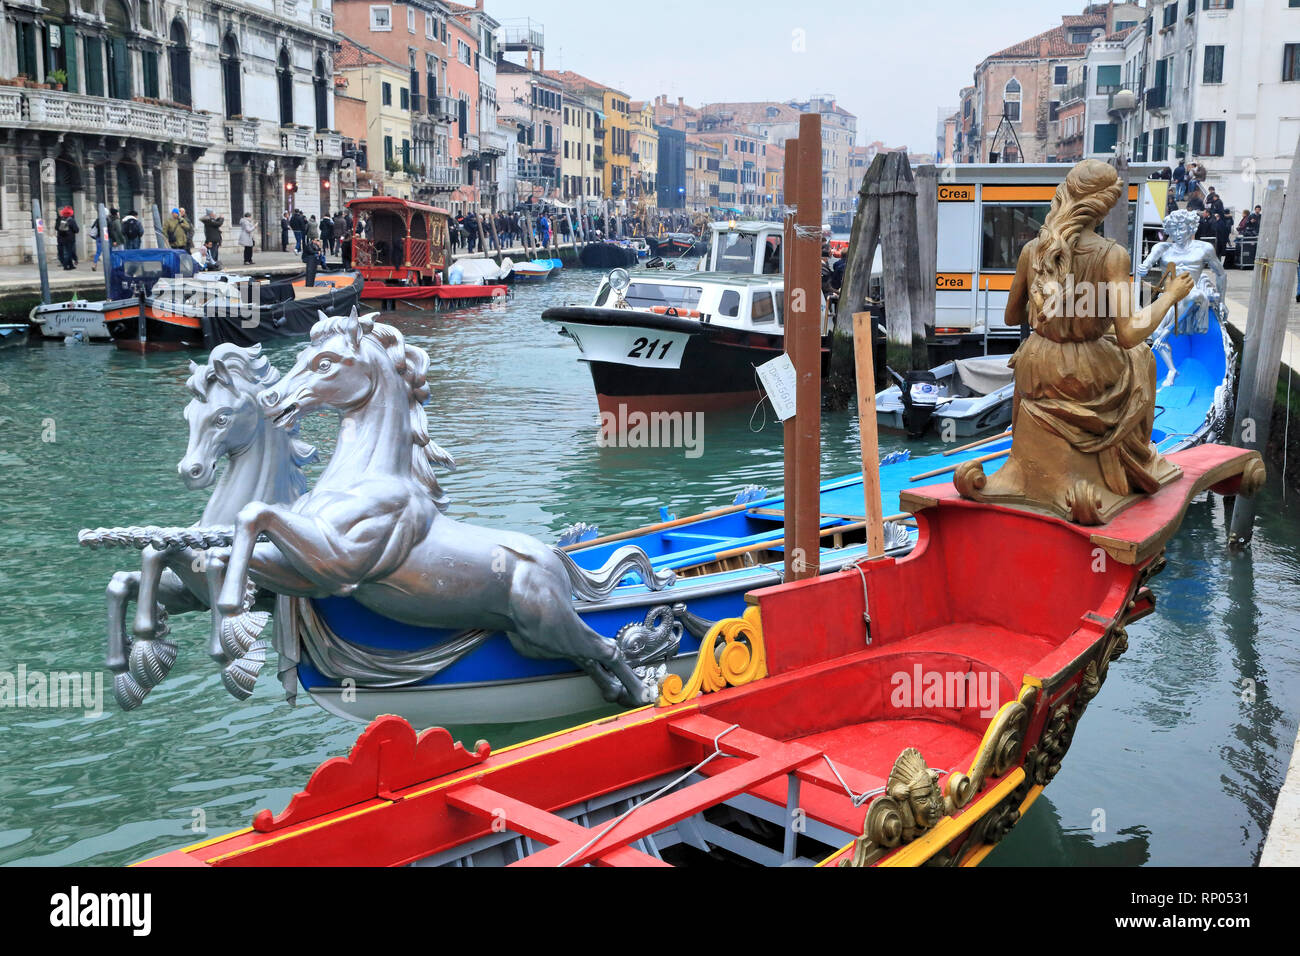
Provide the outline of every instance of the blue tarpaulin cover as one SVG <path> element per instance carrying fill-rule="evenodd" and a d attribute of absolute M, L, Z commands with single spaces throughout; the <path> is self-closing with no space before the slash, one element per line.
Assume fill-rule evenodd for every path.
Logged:
<path fill-rule="evenodd" d="M 128 277 L 128 263 L 153 262 L 162 264 L 162 277 L 191 276 L 196 272 L 196 264 L 191 254 L 185 250 L 152 248 L 154 249 L 115 250 L 111 253 L 110 298 L 114 300 L 134 297 L 139 280 Z M 155 280 L 145 281 L 146 294 L 151 293 Z"/>

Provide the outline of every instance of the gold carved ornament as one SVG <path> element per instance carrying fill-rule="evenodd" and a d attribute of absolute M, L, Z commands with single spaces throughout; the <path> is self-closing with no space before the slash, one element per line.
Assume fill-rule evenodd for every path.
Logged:
<path fill-rule="evenodd" d="M 945 792 L 939 788 L 940 771 L 930 768 L 917 749 L 909 747 L 900 754 L 889 774 L 884 793 L 871 804 L 864 823 L 863 835 L 856 840 L 852 857 L 841 861 L 839 866 L 858 867 L 871 865 L 893 850 L 938 829 L 941 823 L 969 804 L 990 777 L 1001 777 L 1018 764 L 1033 704 L 1039 691 L 1038 685 L 1024 684 L 1017 699 L 1003 705 L 990 723 L 968 771 L 950 773 Z"/>
<path fill-rule="evenodd" d="M 725 619 L 715 623 L 702 640 L 694 671 L 685 684 L 679 675 L 669 673 L 662 682 L 658 706 L 667 706 L 682 703 L 702 693 L 712 693 L 729 686 L 740 686 L 767 676 L 766 657 L 758 606 L 747 607 L 742 617 Z"/>

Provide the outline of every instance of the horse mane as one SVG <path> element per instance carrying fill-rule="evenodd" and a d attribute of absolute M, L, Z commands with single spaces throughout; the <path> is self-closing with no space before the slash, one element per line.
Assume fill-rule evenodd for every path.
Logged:
<path fill-rule="evenodd" d="M 450 501 L 437 479 L 435 468 L 440 466 L 450 471 L 456 468 L 455 459 L 429 436 L 426 406 L 431 394 L 427 381 L 428 355 L 423 349 L 407 344 L 402 333 L 392 326 L 374 321 L 377 313 L 358 315 L 355 307 L 349 315 L 331 317 L 323 314 L 311 330 L 311 341 L 314 345 L 336 334 L 344 336 L 357 351 L 364 337 L 372 338 L 382 348 L 409 389 L 412 442 L 412 469 L 415 476 L 427 490 L 440 512 L 446 512 Z"/>
<path fill-rule="evenodd" d="M 261 344 L 243 347 L 230 343 L 222 343 L 213 349 L 206 364 L 189 363 L 190 374 L 186 382 L 187 389 L 197 400 L 207 402 L 212 383 L 223 381 L 223 375 L 229 378 L 228 386 L 237 393 L 254 396 L 279 381 L 281 374 L 262 353 Z M 303 468 L 316 459 L 318 453 L 315 447 L 299 439 L 299 426 L 296 421 L 287 431 L 290 464 L 293 468 L 292 485 L 299 495 L 306 492 L 308 485 Z"/>

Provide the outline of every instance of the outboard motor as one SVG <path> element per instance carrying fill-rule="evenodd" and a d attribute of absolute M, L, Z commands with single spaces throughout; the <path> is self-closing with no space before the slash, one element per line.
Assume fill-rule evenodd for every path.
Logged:
<path fill-rule="evenodd" d="M 907 436 L 914 439 L 923 437 L 927 431 L 938 404 L 939 392 L 936 376 L 930 370 L 910 370 L 905 375 L 901 375 L 887 366 L 887 371 L 898 382 L 903 406 L 903 422 Z"/>

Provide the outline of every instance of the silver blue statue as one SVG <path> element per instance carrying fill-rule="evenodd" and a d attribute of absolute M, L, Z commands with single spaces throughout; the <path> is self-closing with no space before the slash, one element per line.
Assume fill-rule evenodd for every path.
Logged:
<path fill-rule="evenodd" d="M 1171 334 L 1197 334 L 1206 332 L 1209 327 L 1209 309 L 1214 308 L 1221 323 L 1226 322 L 1227 314 L 1223 297 L 1226 292 L 1227 275 L 1220 262 L 1214 244 L 1193 238 L 1200 217 L 1193 211 L 1175 210 L 1164 219 L 1164 231 L 1168 239 L 1157 244 L 1136 270 L 1139 277 L 1145 277 L 1153 270 L 1192 275 L 1194 287 L 1179 308 L 1170 310 L 1152 335 L 1149 346 L 1163 358 L 1168 371 L 1162 386 L 1172 385 L 1177 376 L 1168 339 Z"/>

